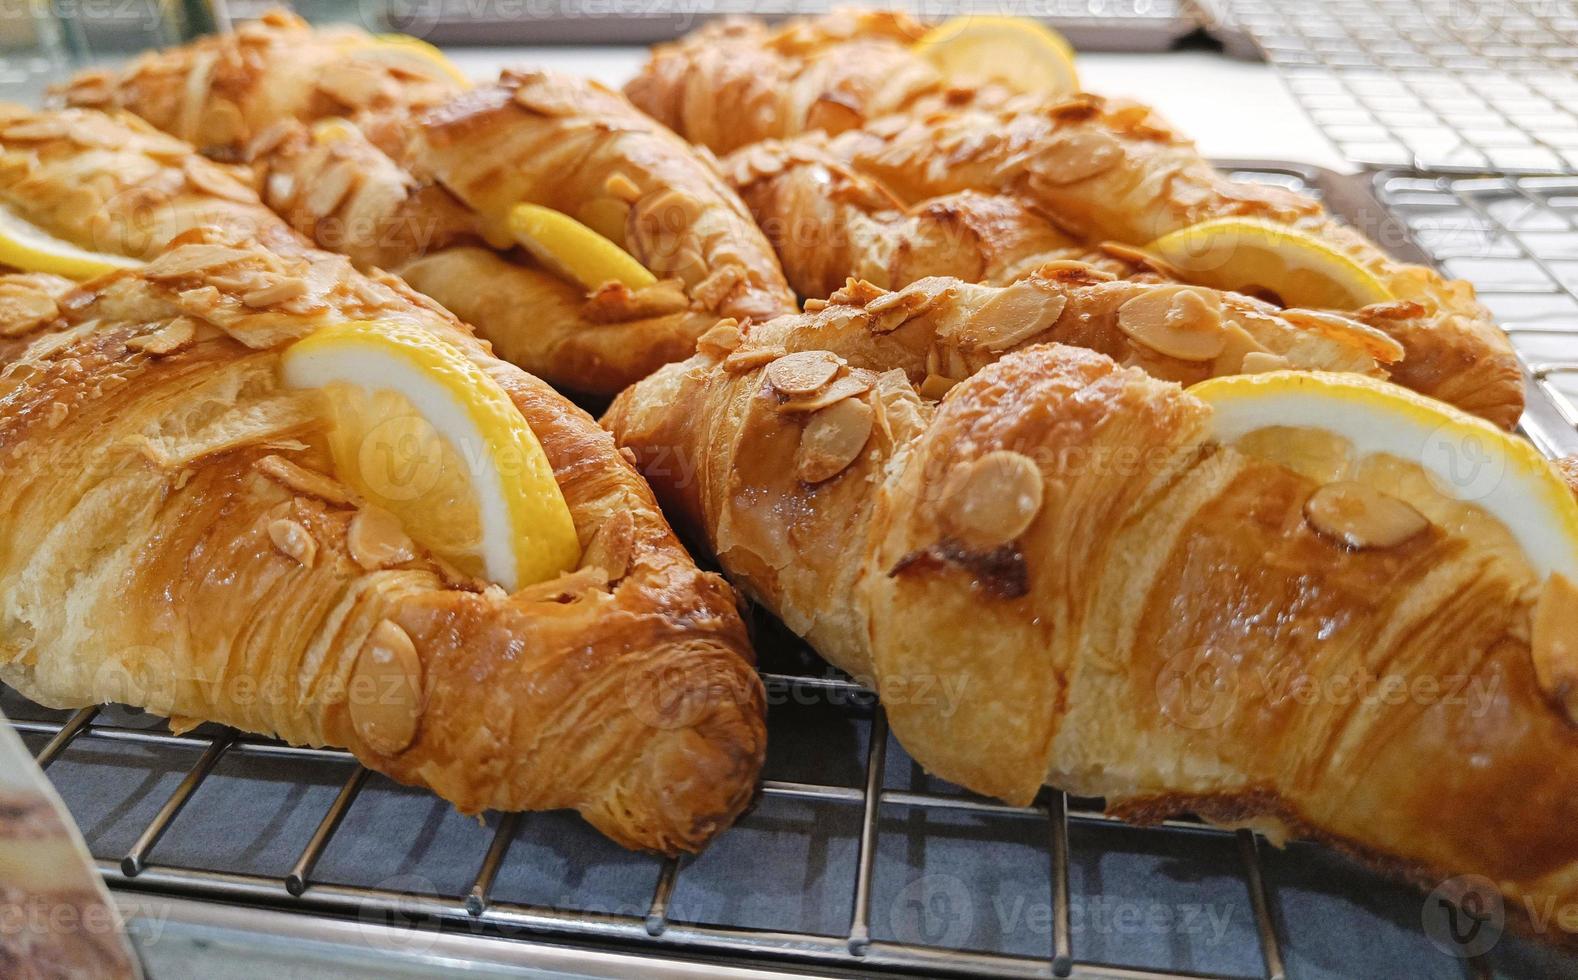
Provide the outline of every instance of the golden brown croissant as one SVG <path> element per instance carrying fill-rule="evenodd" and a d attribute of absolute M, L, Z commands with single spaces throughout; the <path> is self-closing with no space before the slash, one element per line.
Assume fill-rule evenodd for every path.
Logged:
<path fill-rule="evenodd" d="M 837 160 L 911 206 L 971 190 L 1006 195 L 1089 247 L 1108 241 L 1138 247 L 1161 235 L 1213 218 L 1247 215 L 1295 225 L 1324 239 L 1367 268 L 1398 300 L 1353 313 L 1394 337 L 1406 350 L 1394 380 L 1510 428 L 1522 413 L 1523 382 L 1511 345 L 1466 283 L 1446 280 L 1432 270 L 1396 261 L 1360 235 L 1333 222 L 1315 201 L 1274 187 L 1233 180 L 1218 172 L 1144 106 L 1082 95 L 1051 106 L 1020 100 L 1013 109 L 892 117 L 830 139 L 819 135 L 800 137 L 799 146 L 751 148 L 732 169 L 744 182 L 766 167 L 766 155 L 817 156 Z"/>
<path fill-rule="evenodd" d="M 467 87 L 463 78 L 452 75 L 440 61 L 400 55 L 373 43 L 368 33 L 349 26 L 315 28 L 287 11 L 274 10 L 227 33 L 200 39 L 182 47 L 146 52 L 123 69 L 94 70 L 80 74 L 60 90 L 70 104 L 104 109 L 123 108 L 140 116 L 159 129 L 192 143 L 204 154 L 235 160 L 249 142 L 282 119 L 309 121 L 367 111 L 390 110 L 413 111 L 442 102 Z"/>
<path fill-rule="evenodd" d="M 669 513 L 710 545 L 731 577 L 835 663 L 876 686 L 902 744 L 926 769 L 980 792 L 1024 804 L 1046 781 L 1079 795 L 1103 796 L 1115 813 L 1144 821 L 1190 811 L 1222 823 L 1324 839 L 1390 870 L 1421 878 L 1476 872 L 1498 882 L 1512 903 L 1578 900 L 1578 712 L 1560 678 L 1578 667 L 1548 626 L 1531 650 L 1531 618 L 1536 612 L 1572 624 L 1571 586 L 1545 590 L 1523 554 L 1457 520 L 1460 504 L 1438 501 L 1447 516 L 1399 544 L 1353 548 L 1315 526 L 1303 508 L 1319 484 L 1296 471 L 1212 442 L 1209 406 L 1182 390 L 1092 351 L 1052 344 L 1015 350 L 963 380 L 940 402 L 922 396 L 900 370 L 867 370 L 858 330 L 817 316 L 771 330 L 709 335 L 691 361 L 668 366 L 618 397 L 603 422 L 635 453 Z M 1338 695 L 1389 685 L 1414 693 L 1394 701 Z M 959 692 L 947 700 L 907 697 L 919 683 Z M 852 356 L 805 349 L 821 333 Z"/>
<path fill-rule="evenodd" d="M 721 316 L 762 317 L 794 310 L 795 304 L 770 247 L 711 162 L 630 105 L 623 97 L 592 82 L 541 72 L 505 72 L 497 83 L 466 91 L 459 85 L 355 102 L 269 96 L 268 85 L 293 93 L 311 88 L 294 46 L 336 49 L 338 43 L 282 15 L 249 30 L 246 37 L 205 40 L 164 53 L 117 76 L 95 76 L 65 88 L 65 99 L 80 104 L 121 106 L 162 126 L 175 126 L 174 102 L 199 118 L 216 104 L 245 103 L 247 126 L 225 142 L 202 141 L 205 151 L 254 163 L 264 200 L 320 245 L 350 256 L 361 268 L 388 267 L 472 323 L 505 357 L 555 384 L 593 394 L 611 394 L 664 362 L 690 354 L 696 337 Z M 610 282 L 590 291 L 533 262 L 514 244 L 506 224 L 511 207 L 523 202 L 545 205 L 579 219 L 634 255 L 660 282 L 639 290 Z M 215 50 L 249 64 L 220 90 L 199 85 Z"/>
<path fill-rule="evenodd" d="M 933 66 L 912 54 L 907 45 L 925 32 L 925 25 L 902 13 L 866 10 L 841 10 L 819 18 L 793 19 L 773 28 L 751 18 L 716 21 L 675 42 L 656 46 L 640 73 L 626 85 L 625 92 L 637 106 L 687 139 L 721 153 L 766 139 L 786 137 L 809 131 L 842 132 L 889 113 L 933 110 L 970 104 L 996 104 L 1010 95 L 1005 91 L 951 87 Z"/>
<path fill-rule="evenodd" d="M 1217 376 L 1292 368 L 1385 376 L 1384 367 L 1402 355 L 1392 339 L 1358 322 L 1318 311 L 1282 310 L 1239 294 L 1171 283 L 1122 279 L 1079 262 L 1052 262 L 1001 288 L 941 277 L 927 278 L 892 293 L 856 280 L 825 301 L 808 301 L 806 315 L 781 317 L 742 329 L 728 322 L 703 337 L 713 347 L 741 338 L 736 359 L 747 359 L 768 351 L 831 350 L 856 366 L 876 370 L 899 369 L 927 395 L 935 397 L 1008 352 L 1033 344 L 1056 342 L 1092 349 L 1162 379 L 1189 384 Z"/>
<path fill-rule="evenodd" d="M 733 593 L 719 577 L 698 571 L 673 536 L 644 482 L 592 420 L 540 381 L 495 358 L 455 319 L 393 277 L 360 275 L 341 257 L 306 249 L 287 255 L 197 230 L 139 271 L 116 273 L 70 290 L 49 277 L 6 277 L 0 284 L 0 309 L 32 309 L 31 322 L 6 321 L 0 389 L 0 679 L 41 704 L 69 708 L 120 699 L 188 725 L 205 719 L 298 743 L 346 746 L 363 764 L 405 782 L 428 787 L 466 812 L 572 807 L 621 844 L 667 852 L 697 849 L 745 807 L 764 753 L 763 700 Z M 578 569 L 512 595 L 452 571 L 371 512 L 333 472 L 326 402 L 316 392 L 286 389 L 280 379 L 281 347 L 325 324 L 349 320 L 417 325 L 454 344 L 501 385 L 539 438 L 571 513 L 584 552 Z"/>

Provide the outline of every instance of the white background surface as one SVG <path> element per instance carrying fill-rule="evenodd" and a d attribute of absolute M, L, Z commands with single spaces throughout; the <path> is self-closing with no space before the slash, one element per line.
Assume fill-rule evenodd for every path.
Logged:
<path fill-rule="evenodd" d="M 1350 171 L 1268 66 L 1208 52 L 1192 51 L 1143 54 L 1081 54 L 1078 64 L 1085 87 L 1099 94 L 1132 97 L 1154 106 L 1211 157 L 1291 160 Z M 645 47 L 561 47 L 477 48 L 457 47 L 446 50 L 453 60 L 475 78 L 485 79 L 507 64 L 548 68 L 595 78 L 619 88 L 646 59 Z"/>

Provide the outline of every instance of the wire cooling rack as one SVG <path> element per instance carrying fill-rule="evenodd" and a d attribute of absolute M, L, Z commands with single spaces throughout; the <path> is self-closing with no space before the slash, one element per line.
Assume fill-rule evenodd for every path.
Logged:
<path fill-rule="evenodd" d="M 1578 424 L 1572 405 L 1578 404 L 1578 176 L 1519 176 L 1463 177 L 1390 171 L 1374 176 L 1378 199 L 1405 223 L 1411 235 L 1451 276 L 1474 282 L 1481 298 L 1507 330 L 1523 356 L 1537 385 L 1556 398 L 1571 424 Z"/>
<path fill-rule="evenodd" d="M 1315 4 L 1280 0 L 1199 0 L 1215 26 L 1209 29 L 1232 48 L 1240 48 L 1245 35 L 1279 70 L 1315 122 L 1351 161 L 1370 165 L 1457 172 L 1578 172 L 1578 7 L 1570 0 L 1327 0 Z"/>
<path fill-rule="evenodd" d="M 684 961 L 780 964 L 825 975 L 918 974 L 979 977 L 1256 978 L 1311 980 L 1394 977 L 1462 980 L 1578 977 L 1578 962 L 1509 936 L 1476 960 L 1451 957 L 1425 936 L 1424 897 L 1311 844 L 1274 848 L 1258 837 L 1181 819 L 1142 829 L 1107 818 L 1096 803 L 1047 790 L 1029 807 L 1014 807 L 973 796 L 927 776 L 892 739 L 874 695 L 828 668 L 781 626 L 759 616 L 756 639 L 768 692 L 770 740 L 763 792 L 755 808 L 696 859 L 672 860 L 625 852 L 567 813 L 490 815 L 483 823 L 461 817 L 440 799 L 365 771 L 342 751 L 295 747 L 211 726 L 173 737 L 161 720 L 114 706 L 70 713 L 45 710 L 0 687 L 0 708 L 15 721 L 73 812 L 107 881 L 122 894 L 266 909 L 293 922 L 398 925 L 401 935 L 483 944 L 511 938 Z M 1505 178 L 1501 183 L 1393 174 L 1344 178 L 1311 168 L 1261 163 L 1228 170 L 1313 194 L 1398 253 L 1418 251 L 1375 196 L 1397 210 L 1418 240 L 1449 263 L 1501 257 L 1551 273 L 1539 292 L 1530 273 L 1465 271 L 1482 283 L 1487 298 L 1574 295 L 1561 281 L 1565 253 L 1529 244 L 1534 228 L 1507 201 L 1560 215 L 1568 198 L 1560 182 Z M 1573 316 L 1532 307 L 1508 319 L 1554 337 Z M 1565 367 L 1534 354 L 1533 374 L 1546 385 Z M 1550 452 L 1578 445 L 1570 416 Z"/>

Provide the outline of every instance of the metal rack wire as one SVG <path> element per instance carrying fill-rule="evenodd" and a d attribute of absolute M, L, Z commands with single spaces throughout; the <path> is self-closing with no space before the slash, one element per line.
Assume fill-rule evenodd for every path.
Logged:
<path fill-rule="evenodd" d="M 1208 28 L 1233 49 L 1245 38 L 1277 67 L 1308 113 L 1349 160 L 1362 164 L 1455 172 L 1537 173 L 1578 171 L 1578 8 L 1569 0 L 1516 0 L 1479 4 L 1445 0 L 1333 0 L 1317 4 L 1254 0 L 1199 0 L 1215 26 Z"/>
<path fill-rule="evenodd" d="M 480 828 L 423 791 L 403 789 L 363 769 L 343 751 L 294 747 L 208 725 L 176 737 L 154 719 L 115 708 L 50 713 L 0 688 L 0 699 L 77 815 L 104 877 L 116 889 L 475 936 L 529 938 L 676 958 L 785 963 L 838 974 L 897 972 L 979 977 L 1264 978 L 1272 980 L 1379 975 L 1462 978 L 1578 976 L 1578 964 L 1507 939 L 1485 960 L 1452 960 L 1431 946 L 1420 928 L 1420 898 L 1311 845 L 1276 851 L 1255 836 L 1182 819 L 1136 829 L 1103 814 L 1098 804 L 1049 790 L 1025 808 L 978 798 L 927 777 L 892 739 L 873 694 L 827 668 L 780 627 L 765 621 L 757 632 L 771 708 L 767 776 L 758 806 L 699 858 L 679 860 L 625 854 L 570 817 L 551 814 L 497 815 Z M 1524 342 L 1557 338 L 1556 350 L 1525 346 L 1537 395 L 1530 433 L 1550 453 L 1578 448 L 1577 417 L 1557 382 L 1578 367 L 1571 355 L 1578 300 L 1563 262 L 1578 262 L 1578 183 L 1527 178 L 1465 179 L 1398 172 L 1344 179 L 1312 168 L 1263 164 L 1231 166 L 1232 172 L 1313 193 L 1384 242 L 1394 212 L 1421 244 L 1448 263 L 1506 257 L 1508 275 L 1472 271 L 1490 305 L 1535 297 L 1572 306 L 1503 312 Z M 1091 903 L 1112 894 L 1164 910 L 1175 897 L 1224 911 L 1222 933 L 1200 940 L 1174 923 L 1155 936 L 1106 933 L 1090 926 Z M 1044 928 L 1008 928 L 996 902 L 1024 897 L 1046 912 Z M 752 902 L 778 876 L 791 903 Z M 1568 242 L 1529 239 L 1560 215 Z M 267 765 L 293 794 L 270 804 Z M 1545 225 L 1527 227 L 1506 202 L 1519 201 Z M 248 833 L 243 816 L 266 810 L 267 830 Z M 415 839 L 380 871 L 379 854 Z M 253 836 L 273 842 L 266 854 L 250 853 Z M 563 882 L 555 877 L 555 862 L 574 868 Z M 1530 268 L 1547 277 L 1535 290 Z"/>

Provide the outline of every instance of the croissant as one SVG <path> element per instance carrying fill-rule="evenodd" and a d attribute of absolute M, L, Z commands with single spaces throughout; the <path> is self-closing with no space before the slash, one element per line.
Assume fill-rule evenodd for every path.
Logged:
<path fill-rule="evenodd" d="M 1220 174 L 1163 120 L 1142 104 L 1084 94 L 1051 99 L 958 89 L 946 92 L 927 61 L 905 45 L 921 34 L 920 26 L 901 18 L 843 12 L 770 30 L 756 23 L 706 29 L 657 52 L 627 89 L 636 103 L 692 140 L 731 154 L 724 166 L 777 247 L 790 281 L 807 296 L 822 296 L 850 275 L 895 288 L 928 274 L 995 282 L 1052 257 L 1073 257 L 1109 242 L 1134 249 L 1164 234 L 1216 217 L 1251 216 L 1299 226 L 1330 242 L 1372 272 L 1398 299 L 1355 314 L 1402 343 L 1407 355 L 1392 370 L 1392 380 L 1511 428 L 1523 412 L 1523 379 L 1511 345 L 1466 283 L 1445 280 L 1431 270 L 1395 261 L 1361 236 L 1335 224 L 1312 198 Z M 816 92 L 844 107 L 842 116 L 797 112 Z M 857 81 L 825 80 L 823 66 L 837 64 Z M 924 77 L 930 82 L 885 88 L 880 80 Z"/>
<path fill-rule="evenodd" d="M 1048 782 L 1080 796 L 1104 797 L 1113 813 L 1147 823 L 1184 811 L 1272 835 L 1314 837 L 1418 881 L 1474 872 L 1499 883 L 1513 908 L 1558 908 L 1578 898 L 1578 710 L 1561 678 L 1573 669 L 1570 644 L 1529 638 L 1539 581 L 1531 565 L 1450 520 L 1396 546 L 1352 549 L 1312 527 L 1302 508 L 1317 484 L 1298 472 L 1215 443 L 1209 436 L 1210 406 L 1174 385 L 1084 348 L 1038 343 L 988 361 L 935 402 L 914 387 L 900 334 L 877 303 L 911 290 L 705 337 L 693 359 L 666 367 L 616 398 L 603 423 L 635 454 L 671 517 L 710 547 L 729 576 L 833 662 L 876 687 L 900 742 L 929 772 L 1020 805 Z M 1335 695 L 1384 679 L 1421 695 L 1395 702 Z M 1559 588 L 1538 607 L 1573 622 Z"/>
<path fill-rule="evenodd" d="M 697 336 L 723 316 L 764 318 L 797 308 L 773 253 L 746 210 L 712 164 L 616 94 L 592 82 L 544 72 L 506 71 L 494 85 L 355 103 L 272 100 L 241 84 L 261 86 L 290 74 L 289 92 L 308 84 L 295 76 L 294 42 L 328 43 L 290 15 L 275 15 L 241 37 L 203 40 L 133 66 L 120 76 L 94 76 L 65 87 L 64 99 L 82 105 L 121 106 L 165 127 L 176 116 L 163 107 L 188 98 L 188 111 L 201 117 L 216 99 L 254 104 L 246 129 L 225 142 L 201 141 L 204 151 L 251 162 L 264 200 L 318 245 L 350 256 L 362 269 L 387 267 L 477 327 L 503 357 L 558 385 L 591 395 L 609 395 L 663 363 L 690 355 Z M 544 205 L 577 218 L 634 255 L 660 282 L 637 290 L 614 281 L 589 290 L 526 258 L 507 231 L 508 212 L 522 201 Z M 195 86 L 215 49 L 248 60 L 256 69 L 222 92 Z"/>
<path fill-rule="evenodd" d="M 301 744 L 345 746 L 365 765 L 405 783 L 427 787 L 464 811 L 573 808 L 618 843 L 668 853 L 697 849 L 741 812 L 752 793 L 764 748 L 763 697 L 733 593 L 718 576 L 698 571 L 675 539 L 646 485 L 595 422 L 542 382 L 494 357 L 457 320 L 392 276 L 358 274 L 344 258 L 305 248 L 287 255 L 198 228 L 143 267 L 74 286 L 43 276 L 0 278 L 0 529 L 0 682 L 57 709 L 120 700 L 170 718 L 179 730 L 207 720 Z M 578 569 L 511 595 L 455 572 L 370 513 L 333 470 L 326 402 L 315 392 L 286 389 L 278 376 L 281 348 L 324 324 L 348 320 L 417 325 L 456 345 L 501 385 L 539 438 L 570 510 L 584 552 Z"/>
<path fill-rule="evenodd" d="M 722 154 L 765 139 L 789 137 L 807 131 L 842 132 L 889 113 L 933 111 L 970 104 L 993 105 L 1011 96 L 1006 90 L 952 87 L 933 66 L 909 52 L 908 45 L 923 34 L 927 26 L 901 12 L 845 9 L 817 18 L 795 18 L 773 28 L 755 19 L 727 18 L 713 22 L 676 42 L 654 46 L 649 60 L 623 90 L 636 106 L 689 140 Z"/>

